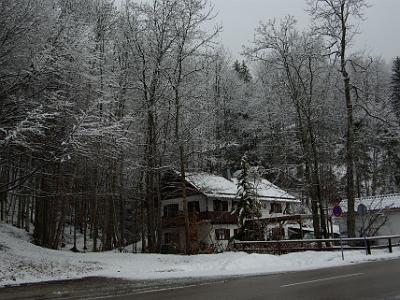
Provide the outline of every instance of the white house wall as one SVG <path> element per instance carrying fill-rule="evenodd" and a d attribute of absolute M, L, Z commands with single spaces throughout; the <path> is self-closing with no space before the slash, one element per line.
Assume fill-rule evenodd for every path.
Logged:
<path fill-rule="evenodd" d="M 289 214 L 279 213 L 270 213 L 271 207 L 271 203 L 280 203 L 282 206 L 282 212 L 286 210 L 289 204 L 290 208 L 290 211 L 293 211 L 295 205 L 299 205 L 301 204 L 291 202 L 275 201 L 277 202 L 271 201 L 262 200 L 261 203 L 262 204 L 261 207 L 262 218 L 268 218 L 275 217 L 279 217 L 288 215 Z"/>
<path fill-rule="evenodd" d="M 207 211 L 207 206 L 206 197 L 202 195 L 193 195 L 187 197 L 187 201 L 190 202 L 198 201 L 199 203 L 200 211 Z M 179 210 L 182 211 L 183 211 L 183 203 L 182 198 L 173 198 L 175 199 L 170 199 L 162 200 L 161 207 L 161 215 L 164 216 L 164 207 L 171 204 L 178 204 L 179 206 Z"/>
<path fill-rule="evenodd" d="M 230 233 L 230 238 L 232 238 L 234 234 L 234 230 L 238 228 L 238 226 L 234 224 L 217 224 L 213 225 L 208 223 L 206 224 L 200 224 L 196 225 L 197 229 L 198 240 L 200 243 L 204 243 L 209 245 L 214 244 L 218 251 L 223 251 L 228 247 L 229 240 L 216 240 L 215 229 L 229 229 Z M 179 235 L 178 248 L 184 249 L 185 243 L 185 232 L 183 227 L 179 227 L 177 228 L 169 228 L 163 229 L 163 235 L 162 239 L 164 244 L 164 233 L 180 234 Z"/>
<path fill-rule="evenodd" d="M 201 212 L 212 211 L 214 211 L 214 205 L 213 201 L 217 199 L 212 198 L 208 198 L 203 195 L 193 195 L 187 197 L 187 201 L 190 202 L 198 201 L 199 203 L 199 207 Z M 161 209 L 162 209 L 161 213 L 162 217 L 164 213 L 164 207 L 171 204 L 178 204 L 179 206 L 179 210 L 183 212 L 183 203 L 182 198 L 173 198 L 175 199 L 171 199 L 163 200 L 162 202 Z M 228 211 L 232 211 L 233 207 L 232 204 L 232 200 L 228 199 L 220 199 L 223 201 L 227 201 L 228 203 Z"/>
<path fill-rule="evenodd" d="M 188 202 L 197 201 L 199 202 L 200 212 L 210 211 L 214 211 L 214 205 L 213 201 L 217 199 L 212 197 L 207 197 L 203 195 L 194 195 L 186 197 Z M 262 200 L 262 209 L 261 207 L 262 218 L 277 217 L 287 215 L 282 213 L 274 213 L 270 214 L 271 207 L 271 203 L 273 203 L 276 201 L 271 201 Z M 161 215 L 163 216 L 164 211 L 163 210 L 164 206 L 171 204 L 179 204 L 179 210 L 183 212 L 183 205 L 182 198 L 175 198 L 173 199 L 162 200 Z M 286 211 L 285 210 L 289 204 L 292 211 L 294 205 L 299 205 L 296 203 L 280 201 L 275 202 L 282 204 L 282 211 Z M 219 199 L 217 200 L 228 201 L 228 212 L 233 210 L 233 199 Z"/>
<path fill-rule="evenodd" d="M 400 211 L 395 211 L 391 212 L 388 214 L 388 218 L 385 224 L 383 225 L 379 231 L 379 235 L 399 235 L 400 233 Z M 398 238 L 395 242 L 399 242 Z"/>
<path fill-rule="evenodd" d="M 218 248 L 221 251 L 225 250 L 228 245 L 229 241 L 230 240 L 217 240 L 216 237 L 215 233 L 215 229 L 229 229 L 230 231 L 230 237 L 231 239 L 234 235 L 234 230 L 238 228 L 239 227 L 235 224 L 214 224 L 216 225 L 211 225 L 210 236 L 210 242 L 214 243 Z"/>

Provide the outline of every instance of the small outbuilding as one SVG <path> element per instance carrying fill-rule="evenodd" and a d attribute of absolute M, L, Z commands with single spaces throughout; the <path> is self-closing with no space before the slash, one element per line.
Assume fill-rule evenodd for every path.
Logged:
<path fill-rule="evenodd" d="M 356 234 L 359 236 L 379 236 L 396 235 L 400 234 L 400 194 L 385 194 L 387 195 L 372 196 L 356 198 L 354 207 L 356 220 Z M 343 235 L 347 235 L 347 218 L 348 204 L 347 199 L 340 201 L 340 203 L 343 213 L 341 217 L 335 219 L 340 228 L 340 231 Z"/>

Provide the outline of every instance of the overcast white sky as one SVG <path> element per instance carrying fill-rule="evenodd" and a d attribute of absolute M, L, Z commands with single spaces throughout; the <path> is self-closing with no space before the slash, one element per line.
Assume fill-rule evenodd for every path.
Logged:
<path fill-rule="evenodd" d="M 216 21 L 223 26 L 223 31 L 221 35 L 221 39 L 224 46 L 230 50 L 234 56 L 238 56 L 242 48 L 242 45 L 247 44 L 252 40 L 254 31 L 260 20 L 266 20 L 274 18 L 278 19 L 289 14 L 295 16 L 298 21 L 299 27 L 301 30 L 309 24 L 309 17 L 305 11 L 306 5 L 306 0 L 211 0 L 218 14 Z M 355 44 L 352 50 L 366 50 L 368 55 L 383 56 L 389 64 L 394 57 L 400 56 L 400 0 L 369 0 L 370 7 L 365 12 L 366 20 L 360 23 L 360 30 L 362 33 L 356 37 Z"/>
<path fill-rule="evenodd" d="M 249 45 L 253 38 L 254 30 L 260 21 L 264 21 L 275 18 L 279 19 L 289 14 L 294 16 L 298 21 L 299 29 L 302 30 L 310 23 L 310 18 L 305 11 L 306 5 L 306 0 L 209 0 L 214 6 L 215 10 L 218 14 L 215 21 L 224 27 L 220 37 L 223 45 L 231 52 L 234 57 L 240 58 L 240 53 L 242 50 L 242 45 Z M 367 0 L 371 7 L 365 11 L 365 21 L 360 22 L 360 30 L 361 34 L 355 38 L 353 51 L 365 51 L 365 55 L 377 56 L 381 56 L 390 64 L 395 57 L 400 55 L 400 0 Z M 139 2 L 149 2 L 152 0 L 133 0 Z M 122 3 L 124 0 L 114 0 L 118 3 Z"/>

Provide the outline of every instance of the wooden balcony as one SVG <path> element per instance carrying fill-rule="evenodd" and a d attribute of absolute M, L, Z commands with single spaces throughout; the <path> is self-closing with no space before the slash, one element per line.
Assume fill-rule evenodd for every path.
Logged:
<path fill-rule="evenodd" d="M 209 211 L 207 212 L 200 212 L 199 215 L 201 220 L 208 220 L 212 224 L 237 224 L 238 222 L 238 218 L 237 214 L 232 214 L 231 212 L 227 211 Z"/>
<path fill-rule="evenodd" d="M 181 210 L 177 215 L 173 216 L 163 216 L 162 219 L 162 227 L 178 227 L 185 226 L 185 222 L 183 213 Z M 189 220 L 190 224 L 195 224 L 199 222 L 198 214 L 192 213 L 190 213 L 189 216 Z"/>
<path fill-rule="evenodd" d="M 203 222 L 213 224 L 237 224 L 238 220 L 238 216 L 236 214 L 232 215 L 231 212 L 225 211 L 209 211 L 207 212 L 195 212 L 189 214 L 189 220 L 190 224 L 197 224 Z M 184 226 L 184 216 L 182 211 L 178 211 L 180 212 L 175 216 L 162 216 L 162 227 L 179 227 Z"/>

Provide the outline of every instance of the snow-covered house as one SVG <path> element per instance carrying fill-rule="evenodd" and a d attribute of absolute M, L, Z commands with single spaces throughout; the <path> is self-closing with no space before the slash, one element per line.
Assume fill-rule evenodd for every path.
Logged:
<path fill-rule="evenodd" d="M 188 173 L 185 181 L 188 205 L 190 226 L 190 238 L 193 245 L 205 251 L 212 250 L 208 247 L 216 247 L 222 251 L 238 229 L 238 216 L 232 213 L 238 199 L 237 194 L 238 189 L 235 180 L 229 180 L 223 177 L 208 173 Z M 162 201 L 161 205 L 162 223 L 162 244 L 173 244 L 179 250 L 184 249 L 185 239 L 181 177 L 174 172 L 167 172 L 162 178 Z M 267 180 L 263 179 L 255 186 L 257 197 L 262 205 L 262 218 L 283 217 L 291 214 L 294 205 L 299 205 L 300 201 Z"/>
<path fill-rule="evenodd" d="M 373 196 L 356 198 L 354 207 L 356 220 L 356 234 L 360 236 L 366 235 L 369 236 L 375 236 L 379 235 L 383 236 L 390 235 L 396 235 L 400 234 L 400 194 L 386 194 L 388 195 Z M 340 228 L 341 233 L 347 234 L 347 226 L 346 219 L 348 208 L 347 200 L 343 200 L 339 203 L 343 213 L 341 217 L 337 218 L 336 221 Z"/>

